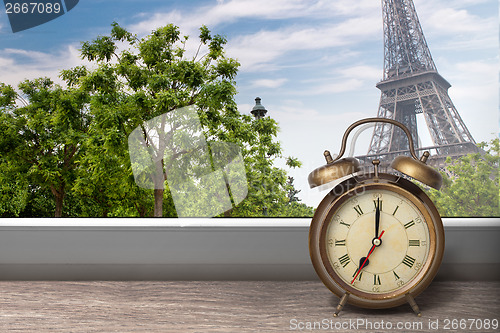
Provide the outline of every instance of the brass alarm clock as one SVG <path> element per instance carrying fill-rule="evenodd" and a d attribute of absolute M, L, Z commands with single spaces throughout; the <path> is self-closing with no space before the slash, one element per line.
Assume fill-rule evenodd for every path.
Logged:
<path fill-rule="evenodd" d="M 425 184 L 436 189 L 441 188 L 442 178 L 438 171 L 425 164 L 430 154 L 426 151 L 420 159 L 416 156 L 410 132 L 405 126 L 394 120 L 382 118 L 368 118 L 352 124 L 345 132 L 340 153 L 335 160 L 325 151 L 327 164 L 311 172 L 308 179 L 311 187 L 321 186 L 340 179 L 340 183 L 335 186 L 320 203 L 311 222 L 309 234 L 309 250 L 313 265 L 322 282 L 336 295 L 341 298 L 333 316 L 338 314 L 346 303 L 365 308 L 390 308 L 408 302 L 416 314 L 420 316 L 420 311 L 414 300 L 432 281 L 440 266 L 444 249 L 444 232 L 440 215 L 429 197 L 415 184 L 402 176 L 379 172 L 379 160 L 374 160 L 369 172 L 362 172 L 358 162 L 355 158 L 343 158 L 349 133 L 359 125 L 372 122 L 385 122 L 399 127 L 408 135 L 410 156 L 399 155 L 391 163 L 392 168 Z"/>

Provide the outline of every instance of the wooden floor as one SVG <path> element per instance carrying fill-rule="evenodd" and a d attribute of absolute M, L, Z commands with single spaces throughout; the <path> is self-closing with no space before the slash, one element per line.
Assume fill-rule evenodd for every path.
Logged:
<path fill-rule="evenodd" d="M 362 332 L 388 332 L 387 325 L 392 324 L 394 332 L 496 332 L 500 331 L 471 328 L 452 330 L 452 320 L 469 320 L 466 325 L 485 324 L 485 320 L 500 319 L 500 282 L 435 282 L 416 300 L 424 315 L 420 318 L 416 317 L 407 305 L 387 310 L 368 310 L 356 308 L 348 305 L 337 319 L 332 318 L 333 309 L 339 300 L 319 282 L 214 281 L 190 282 L 179 281 L 125 282 L 101 281 L 96 282 L 14 281 L 2 281 L 0 285 L 0 332 L 223 332 L 275 332 L 306 331 L 321 331 L 352 332 L 353 323 L 359 323 L 358 329 Z M 396 330 L 397 323 L 413 325 L 415 329 Z M 438 329 L 429 328 L 429 323 L 438 324 Z M 373 325 L 373 330 L 366 321 L 362 324 L 360 320 L 367 320 Z M 446 330 L 446 318 L 450 321 L 448 330 Z M 330 326 L 315 327 L 315 323 Z"/>

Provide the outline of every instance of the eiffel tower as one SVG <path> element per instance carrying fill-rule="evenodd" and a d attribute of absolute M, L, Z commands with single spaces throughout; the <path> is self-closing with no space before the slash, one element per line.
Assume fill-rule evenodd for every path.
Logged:
<path fill-rule="evenodd" d="M 458 157 L 478 150 L 474 140 L 457 111 L 448 94 L 448 90 L 451 86 L 438 72 L 427 44 L 412 0 L 382 0 L 384 29 L 384 66 L 383 79 L 375 86 L 382 91 L 377 117 L 388 118 L 401 122 L 410 130 L 417 151 L 429 150 L 434 157 L 428 161 L 430 165 L 442 167 L 447 156 Z M 406 135 L 398 128 L 386 123 L 376 123 L 367 156 L 357 156 L 362 161 L 367 162 L 376 158 L 389 162 L 398 154 L 408 154 L 409 144 Z M 423 114 L 433 143 L 432 147 L 420 147 L 417 132 L 417 114 Z"/>

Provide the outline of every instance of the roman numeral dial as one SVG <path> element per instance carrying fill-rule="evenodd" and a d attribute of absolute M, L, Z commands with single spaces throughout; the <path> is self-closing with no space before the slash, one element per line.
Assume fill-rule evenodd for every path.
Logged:
<path fill-rule="evenodd" d="M 377 203 L 379 206 L 380 211 L 383 211 L 383 201 L 381 200 L 377 201 L 379 200 L 373 200 L 374 207 L 374 211 L 377 207 Z"/>
<path fill-rule="evenodd" d="M 408 285 L 420 272 L 429 254 L 429 231 L 424 215 L 415 204 L 400 194 L 387 190 L 378 188 L 373 190 L 367 190 L 362 193 L 345 200 L 332 217 L 328 224 L 325 241 L 325 249 L 331 269 L 349 287 L 366 293 L 379 295 L 396 291 Z M 378 223 L 378 234 L 384 231 L 383 235 L 379 240 L 375 236 Z M 368 258 L 368 254 L 372 247 L 375 248 Z M 362 264 L 367 257 L 366 262 L 360 270 Z"/>
<path fill-rule="evenodd" d="M 374 279 L 373 283 L 376 287 L 376 285 L 381 285 L 380 275 L 374 274 Z"/>
<path fill-rule="evenodd" d="M 412 257 L 408 255 L 407 254 L 404 258 L 402 263 L 407 266 L 407 267 L 412 268 L 415 262 L 415 258 Z"/>
<path fill-rule="evenodd" d="M 343 267 L 347 266 L 350 262 L 350 258 L 349 258 L 348 254 L 346 254 L 342 256 L 338 259 L 340 263 L 342 266 Z"/>
<path fill-rule="evenodd" d="M 358 205 L 352 208 L 356 211 L 356 212 L 358 215 L 359 216 L 363 215 L 363 211 L 359 205 Z"/>
<path fill-rule="evenodd" d="M 404 224 L 404 228 L 407 229 L 415 225 L 415 223 L 412 219 L 412 221 L 407 222 L 409 223 Z"/>

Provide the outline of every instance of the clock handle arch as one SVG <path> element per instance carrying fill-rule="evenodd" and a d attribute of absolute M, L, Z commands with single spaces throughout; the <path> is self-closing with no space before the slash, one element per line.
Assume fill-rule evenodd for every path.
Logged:
<path fill-rule="evenodd" d="M 410 131 L 402 124 L 392 119 L 382 118 L 378 118 L 368 118 L 362 119 L 350 125 L 345 132 L 342 139 L 341 149 L 338 155 L 334 160 L 328 163 L 332 163 L 340 159 L 344 154 L 346 150 L 347 142 L 348 137 L 352 130 L 358 126 L 363 124 L 380 122 L 387 123 L 394 125 L 400 128 L 404 131 L 408 138 L 409 142 L 409 147 L 410 153 L 413 158 L 418 161 L 419 159 L 415 152 L 413 139 L 412 139 Z"/>
<path fill-rule="evenodd" d="M 430 155 L 428 151 L 425 151 L 420 159 L 418 157 L 415 152 L 413 139 L 410 132 L 406 126 L 392 119 L 382 118 L 367 118 L 358 121 L 349 126 L 343 136 L 341 149 L 336 159 L 328 162 L 328 163 L 333 164 L 342 157 L 345 152 L 347 144 L 347 140 L 349 135 L 353 129 L 360 125 L 368 123 L 377 122 L 389 123 L 402 129 L 408 138 L 411 157 L 403 155 L 398 156 L 392 161 L 391 166 L 392 168 L 417 180 L 437 190 L 439 190 L 442 185 L 442 176 L 438 171 L 426 164 L 427 159 Z"/>

